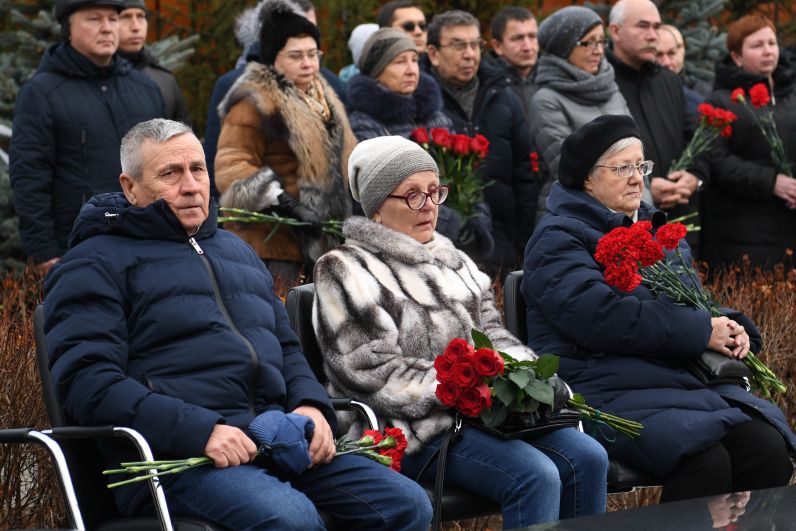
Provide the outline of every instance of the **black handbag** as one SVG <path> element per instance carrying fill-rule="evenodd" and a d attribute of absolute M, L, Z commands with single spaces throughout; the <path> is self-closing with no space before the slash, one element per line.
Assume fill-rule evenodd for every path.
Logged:
<path fill-rule="evenodd" d="M 423 474 L 434 459 L 438 459 L 436 472 L 433 504 L 433 515 L 431 529 L 437 531 L 441 528 L 441 503 L 443 491 L 447 453 L 450 445 L 460 438 L 465 425 L 486 431 L 501 439 L 520 439 L 528 441 L 546 434 L 563 428 L 578 427 L 581 420 L 581 414 L 572 408 L 564 407 L 556 415 L 520 414 L 511 415 L 499 426 L 492 428 L 486 427 L 479 418 L 469 417 L 463 418 L 457 413 L 454 424 L 445 436 L 440 448 L 432 455 L 417 474 L 416 481 L 420 481 Z"/>
<path fill-rule="evenodd" d="M 751 380 L 753 376 L 748 366 L 740 359 L 728 357 L 708 349 L 697 358 L 684 361 L 684 366 L 695 376 L 706 385 L 734 384 L 749 389 Z"/>

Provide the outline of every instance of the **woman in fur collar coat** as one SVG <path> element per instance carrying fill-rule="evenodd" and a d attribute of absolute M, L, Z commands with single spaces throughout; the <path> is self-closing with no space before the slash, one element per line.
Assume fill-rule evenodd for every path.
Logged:
<path fill-rule="evenodd" d="M 322 233 L 322 221 L 333 219 L 342 220 L 350 215 L 351 203 L 347 187 L 346 162 L 355 142 L 342 104 L 318 72 L 320 67 L 320 34 L 317 27 L 303 16 L 300 9 L 290 0 L 274 0 L 264 4 L 261 11 L 260 62 L 250 62 L 244 73 L 235 83 L 219 107 L 222 123 L 215 163 L 216 183 L 221 193 L 221 206 L 276 213 L 310 223 L 304 227 L 292 228 L 281 224 L 269 239 L 273 226 L 266 224 L 238 224 L 229 228 L 253 247 L 274 273 L 289 281 L 305 266 L 339 243 L 337 239 Z"/>
<path fill-rule="evenodd" d="M 431 156 L 415 143 L 393 135 L 364 141 L 357 146 L 349 161 L 352 196 L 361 203 L 366 217 L 351 217 L 343 227 L 347 243 L 320 258 L 315 267 L 316 295 L 312 318 L 324 360 L 331 396 L 352 396 L 373 406 L 382 427 L 389 425 L 403 429 L 409 445 L 402 463 L 402 473 L 414 478 L 439 445 L 455 416 L 435 397 L 436 377 L 433 361 L 454 337 L 468 337 L 472 328 L 482 329 L 498 348 L 521 360 L 536 356 L 502 326 L 488 279 L 463 252 L 435 231 L 438 206 L 447 197 L 447 188 L 439 185 L 438 170 Z M 464 429 L 462 438 L 450 447 L 445 480 L 501 503 L 505 528 L 516 528 L 605 510 L 607 460 L 605 452 L 591 437 L 573 429 L 561 429 L 528 443 L 520 440 L 502 440 L 477 429 Z M 364 427 L 349 416 L 340 421 L 358 436 Z"/>

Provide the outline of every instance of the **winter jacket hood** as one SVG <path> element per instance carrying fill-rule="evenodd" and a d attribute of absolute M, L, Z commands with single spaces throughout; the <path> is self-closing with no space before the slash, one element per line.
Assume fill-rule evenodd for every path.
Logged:
<path fill-rule="evenodd" d="M 748 91 L 755 84 L 762 83 L 768 87 L 768 77 L 748 72 L 736 65 L 728 55 L 716 62 L 715 73 L 714 90 L 725 89 L 731 91 L 738 87 Z M 783 98 L 793 90 L 796 75 L 790 62 L 785 55 L 781 55 L 777 66 L 772 75 L 774 83 L 774 97 Z"/>
<path fill-rule="evenodd" d="M 349 82 L 349 112 L 362 112 L 375 117 L 387 125 L 409 123 L 424 123 L 435 113 L 440 111 L 443 105 L 441 88 L 430 75 L 421 72 L 417 88 L 414 93 L 408 96 L 399 94 L 383 87 L 374 78 L 360 74 L 353 77 Z"/>

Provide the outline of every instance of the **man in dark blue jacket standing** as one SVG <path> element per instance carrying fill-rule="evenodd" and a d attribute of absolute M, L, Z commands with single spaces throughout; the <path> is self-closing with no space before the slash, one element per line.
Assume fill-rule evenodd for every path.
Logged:
<path fill-rule="evenodd" d="M 209 179 L 201 143 L 186 125 L 161 118 L 135 125 L 121 142 L 122 192 L 96 195 L 82 208 L 70 238 L 70 249 L 52 270 L 45 285 L 45 328 L 51 373 L 68 418 L 80 425 L 126 425 L 144 434 L 161 460 L 206 455 L 215 463 L 161 479 L 173 513 L 206 519 L 232 529 L 323 529 L 316 505 L 347 528 L 380 529 L 426 529 L 431 521 L 430 501 L 423 488 L 408 478 L 360 455 L 335 456 L 333 429 L 335 418 L 328 396 L 309 368 L 282 304 L 274 292 L 272 277 L 252 249 L 237 237 L 217 227 L 217 208 L 210 200 Z M 116 500 L 124 514 L 139 514 L 147 505 L 147 488 L 119 488 Z M 102 448 L 111 468 L 129 458 L 119 447 Z M 256 444 L 272 461 L 255 463 Z"/>
<path fill-rule="evenodd" d="M 483 47 L 478 20 L 470 13 L 455 10 L 436 15 L 429 26 L 428 45 L 429 69 L 439 82 L 443 90 L 444 110 L 452 119 L 454 132 L 471 136 L 480 133 L 489 140 L 489 152 L 480 175 L 488 185 L 483 194 L 492 214 L 491 233 L 494 239 L 494 250 L 489 256 L 475 260 L 492 275 L 499 273 L 505 275 L 516 267 L 520 255 L 533 229 L 539 185 L 531 167 L 532 141 L 522 105 L 511 89 L 502 71 L 481 62 L 481 52 Z"/>
<path fill-rule="evenodd" d="M 158 87 L 143 74 L 133 70 L 129 63 L 116 57 L 119 37 L 119 13 L 123 6 L 122 0 L 57 0 L 55 14 L 62 27 L 63 41 L 46 50 L 35 76 L 20 88 L 14 111 L 13 134 L 10 150 L 10 175 L 14 203 L 19 219 L 19 228 L 24 252 L 47 271 L 66 250 L 69 233 L 82 204 L 94 194 L 119 190 L 118 176 L 120 169 L 118 150 L 122 136 L 136 123 L 164 115 L 164 106 Z"/>

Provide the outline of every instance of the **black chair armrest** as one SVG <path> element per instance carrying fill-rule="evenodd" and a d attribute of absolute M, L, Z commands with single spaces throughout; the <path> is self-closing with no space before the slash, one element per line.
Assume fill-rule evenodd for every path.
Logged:
<path fill-rule="evenodd" d="M 379 429 L 377 418 L 374 411 L 365 403 L 349 398 L 332 398 L 331 401 L 334 409 L 340 411 L 354 411 L 358 413 L 362 419 L 366 421 L 370 429 L 375 430 Z"/>

